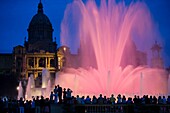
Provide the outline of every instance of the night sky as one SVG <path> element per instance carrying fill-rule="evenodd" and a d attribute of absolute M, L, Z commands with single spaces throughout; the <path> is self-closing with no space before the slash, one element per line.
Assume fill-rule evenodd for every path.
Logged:
<path fill-rule="evenodd" d="M 39 1 L 40 0 L 0 0 L 0 49 L 0 53 L 11 53 L 14 46 L 21 45 L 25 44 L 24 43 L 24 38 L 28 36 L 27 30 L 29 23 L 34 15 L 37 13 L 37 8 Z M 162 42 L 160 42 L 163 48 L 163 56 L 165 63 L 166 67 L 170 65 L 170 0 L 143 0 L 147 5 L 149 8 L 152 17 L 154 22 L 158 28 L 159 31 L 161 36 Z M 52 36 L 57 38 L 57 43 L 60 47 L 60 25 L 63 18 L 65 8 L 66 8 L 67 4 L 71 3 L 73 1 L 71 0 L 42 0 L 44 12 L 49 18 L 53 26 L 54 31 Z M 128 3 L 132 0 L 130 0 L 124 0 Z"/>

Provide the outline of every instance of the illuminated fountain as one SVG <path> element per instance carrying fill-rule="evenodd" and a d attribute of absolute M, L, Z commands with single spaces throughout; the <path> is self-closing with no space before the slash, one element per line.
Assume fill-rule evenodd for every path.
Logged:
<path fill-rule="evenodd" d="M 163 69 L 159 69 L 151 68 L 145 65 L 137 65 L 135 49 L 140 50 L 147 51 L 155 39 L 157 35 L 158 36 L 148 10 L 147 6 L 142 2 L 137 2 L 126 5 L 122 2 L 117 3 L 113 0 L 108 0 L 108 2 L 101 0 L 100 7 L 96 5 L 95 1 L 90 0 L 85 4 L 80 1 L 75 1 L 67 6 L 65 13 L 64 18 L 61 25 L 61 40 L 63 45 L 67 45 L 68 47 L 79 48 L 81 61 L 79 61 L 79 69 L 73 68 L 67 68 L 63 71 L 56 75 L 56 79 L 55 84 L 59 84 L 63 87 L 70 88 L 76 92 L 74 95 L 78 94 L 87 95 L 98 95 L 101 93 L 108 96 L 112 93 L 117 94 L 119 93 L 128 95 L 132 95 L 136 94 L 138 95 L 149 94 L 156 95 L 163 94 L 167 94 L 168 77 Z M 132 65 L 126 65 L 129 61 L 133 62 Z"/>
<path fill-rule="evenodd" d="M 66 7 L 64 18 L 61 25 L 61 38 L 62 44 L 75 49 L 79 48 L 79 55 L 80 61 L 78 61 L 79 68 L 69 67 L 60 72 L 57 72 L 56 75 L 55 85 L 58 84 L 64 88 L 68 88 L 72 89 L 74 95 L 80 94 L 81 95 L 97 95 L 97 96 L 101 93 L 104 95 L 110 96 L 112 93 L 116 95 L 120 93 L 131 96 L 135 94 L 140 95 L 148 94 L 151 95 L 164 95 L 168 93 L 168 81 L 170 81 L 164 69 L 149 68 L 149 67 L 145 65 L 138 65 L 137 58 L 136 50 L 145 51 L 146 53 L 155 39 L 159 38 L 149 13 L 147 6 L 142 2 L 137 2 L 126 5 L 122 2 L 117 3 L 113 0 L 108 0 L 108 2 L 101 0 L 100 7 L 96 5 L 95 0 L 90 0 L 85 4 L 81 1 L 74 1 Z M 28 82 L 26 94 L 27 98 L 31 98 L 31 96 L 42 96 L 48 97 L 51 89 L 51 83 L 48 70 L 44 69 L 42 72 L 42 88 L 35 88 L 31 76 L 29 77 Z"/>
<path fill-rule="evenodd" d="M 51 88 L 51 82 L 49 74 L 49 71 L 47 69 L 43 69 L 42 72 L 42 86 L 39 88 L 35 87 L 35 83 L 33 74 L 32 73 L 28 79 L 28 81 L 26 89 L 26 93 L 25 98 L 28 99 L 32 99 L 32 96 L 41 96 L 48 97 L 50 96 Z"/>
<path fill-rule="evenodd" d="M 48 82 L 50 79 L 50 74 L 48 70 L 47 69 L 43 69 L 42 72 L 42 88 L 46 88 L 48 86 Z"/>
<path fill-rule="evenodd" d="M 23 95 L 23 89 L 21 81 L 20 80 L 19 85 L 17 88 L 18 92 L 18 99 L 25 97 Z"/>

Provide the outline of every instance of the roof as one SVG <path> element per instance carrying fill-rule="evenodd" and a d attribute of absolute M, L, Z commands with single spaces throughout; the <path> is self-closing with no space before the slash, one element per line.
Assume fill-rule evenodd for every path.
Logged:
<path fill-rule="evenodd" d="M 29 30 L 32 26 L 33 27 L 40 25 L 46 25 L 51 27 L 52 29 L 52 25 L 49 19 L 43 12 L 43 6 L 41 2 L 38 4 L 38 10 L 36 15 L 34 15 L 29 25 Z"/>

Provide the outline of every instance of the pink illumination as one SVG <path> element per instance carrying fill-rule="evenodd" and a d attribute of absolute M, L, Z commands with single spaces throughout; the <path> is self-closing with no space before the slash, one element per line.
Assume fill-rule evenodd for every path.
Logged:
<path fill-rule="evenodd" d="M 108 96 L 113 93 L 116 94 L 120 93 L 122 94 L 131 95 L 136 94 L 140 95 L 147 94 L 157 95 L 162 94 L 167 94 L 167 77 L 165 71 L 161 69 L 155 69 L 149 68 L 145 66 L 138 66 L 136 59 L 137 57 L 136 52 L 135 54 L 136 49 L 139 50 L 145 51 L 149 50 L 154 39 L 157 34 L 154 29 L 150 14 L 145 4 L 141 2 L 132 3 L 131 5 L 127 6 L 122 2 L 116 4 L 114 0 L 109 0 L 108 2 L 101 0 L 101 4 L 98 8 L 93 0 L 89 0 L 86 4 L 80 1 L 75 1 L 67 6 L 62 24 L 61 25 L 61 40 L 63 45 L 68 45 L 69 47 L 78 48 L 80 45 L 80 56 L 79 67 L 78 69 L 72 68 L 68 68 L 63 71 L 65 72 L 59 72 L 56 76 L 56 84 L 60 84 L 61 86 L 66 88 L 70 88 L 74 91 L 74 95 L 79 94 L 99 95 L 101 93 Z"/>

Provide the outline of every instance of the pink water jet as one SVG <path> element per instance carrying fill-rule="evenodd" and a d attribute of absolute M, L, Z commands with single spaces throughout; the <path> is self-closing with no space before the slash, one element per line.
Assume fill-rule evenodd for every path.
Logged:
<path fill-rule="evenodd" d="M 23 94 L 23 89 L 21 81 L 19 83 L 18 90 L 17 88 L 18 92 L 18 97 L 17 98 L 19 99 L 24 97 Z"/>
<path fill-rule="evenodd" d="M 31 100 L 34 95 L 34 97 L 37 96 L 45 96 L 43 97 L 48 98 L 50 95 L 52 88 L 50 77 L 50 74 L 48 70 L 44 68 L 42 71 L 42 86 L 39 88 L 35 87 L 34 75 L 32 73 L 28 79 L 27 87 L 26 88 L 26 93 L 25 98 L 29 100 Z"/>
<path fill-rule="evenodd" d="M 95 1 L 90 0 L 85 4 L 81 1 L 75 1 L 67 6 L 61 26 L 61 41 L 63 45 L 66 45 L 75 49 L 79 48 L 79 54 L 80 60 L 78 64 L 78 68 L 67 68 L 62 72 L 56 75 L 56 80 L 55 84 L 59 84 L 66 88 L 70 88 L 74 91 L 74 95 L 79 94 L 98 95 L 101 93 L 109 96 L 112 93 L 118 94 L 118 93 L 130 95 L 139 94 L 137 95 L 149 94 L 156 95 L 163 94 L 167 94 L 168 77 L 166 73 L 163 69 L 155 69 L 141 64 L 139 65 L 136 59 L 143 56 L 137 56 L 135 51 L 140 50 L 147 52 L 151 47 L 151 45 L 156 38 L 158 38 L 157 32 L 155 32 L 155 28 L 148 9 L 144 2 L 136 2 L 126 6 L 124 2 L 117 3 L 113 0 L 108 0 L 108 2 L 101 0 L 100 6 L 96 5 Z M 141 60 L 144 62 L 145 59 Z"/>

